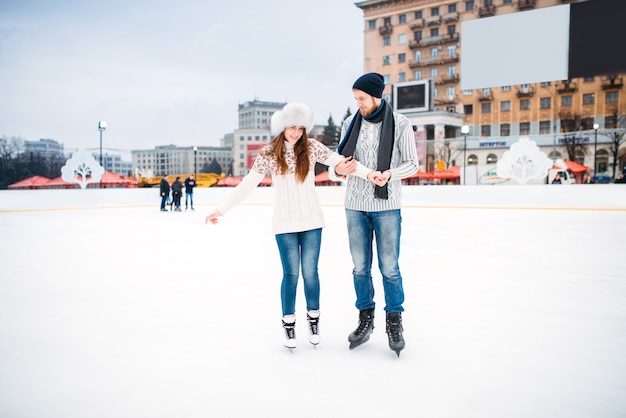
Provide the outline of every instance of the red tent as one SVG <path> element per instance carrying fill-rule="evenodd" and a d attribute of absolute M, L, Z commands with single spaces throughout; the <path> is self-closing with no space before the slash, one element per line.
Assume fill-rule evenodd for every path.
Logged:
<path fill-rule="evenodd" d="M 8 189 L 13 189 L 17 190 L 22 189 L 37 189 L 46 184 L 50 182 L 50 179 L 42 176 L 33 176 L 15 183 L 8 186 Z"/>

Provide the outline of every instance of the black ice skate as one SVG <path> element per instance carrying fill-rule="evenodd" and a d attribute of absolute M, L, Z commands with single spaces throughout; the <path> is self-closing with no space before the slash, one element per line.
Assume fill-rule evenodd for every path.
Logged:
<path fill-rule="evenodd" d="M 284 346 L 292 351 L 297 346 L 295 333 L 295 322 L 287 322 L 283 319 L 282 323 L 285 336 Z"/>
<path fill-rule="evenodd" d="M 398 358 L 401 350 L 405 348 L 405 342 L 403 336 L 403 332 L 402 321 L 400 312 L 392 312 L 387 314 L 386 319 L 386 331 L 388 335 L 389 345 L 390 349 L 396 352 Z"/>
<path fill-rule="evenodd" d="M 369 309 L 361 310 L 359 312 L 359 323 L 355 331 L 350 334 L 348 339 L 350 343 L 349 349 L 353 349 L 359 346 L 369 340 L 370 335 L 373 331 L 374 327 L 373 323 L 374 317 L 374 307 Z"/>
<path fill-rule="evenodd" d="M 315 346 L 316 346 L 320 343 L 319 326 L 319 311 L 310 311 L 307 315 L 307 319 L 309 326 L 309 342 Z"/>

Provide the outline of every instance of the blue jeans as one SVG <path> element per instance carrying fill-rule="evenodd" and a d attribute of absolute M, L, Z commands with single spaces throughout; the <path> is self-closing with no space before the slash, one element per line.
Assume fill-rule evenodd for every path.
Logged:
<path fill-rule="evenodd" d="M 193 192 L 187 192 L 185 196 L 186 196 L 185 201 L 185 206 L 187 207 L 189 202 L 190 202 L 190 206 L 193 208 Z"/>
<path fill-rule="evenodd" d="M 306 307 L 308 311 L 319 309 L 320 287 L 318 272 L 318 265 L 321 243 L 322 228 L 312 230 L 292 233 L 279 234 L 275 235 L 283 268 L 283 277 L 281 286 L 282 316 L 295 314 L 296 293 L 300 267 L 301 265 L 306 303 Z"/>
<path fill-rule="evenodd" d="M 382 273 L 386 312 L 403 312 L 404 292 L 398 263 L 400 246 L 401 222 L 401 215 L 400 210 L 391 210 L 376 212 L 368 212 L 346 209 L 346 215 L 350 249 L 354 267 L 353 274 L 354 286 L 357 298 L 356 303 L 357 309 L 362 310 L 375 307 L 374 296 L 374 289 L 371 272 L 373 259 L 373 241 L 375 238 L 379 270 Z"/>

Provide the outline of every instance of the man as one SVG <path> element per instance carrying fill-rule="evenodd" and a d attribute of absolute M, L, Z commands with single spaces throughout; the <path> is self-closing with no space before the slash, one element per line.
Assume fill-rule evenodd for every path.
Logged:
<path fill-rule="evenodd" d="M 347 157 L 353 157 L 365 166 L 378 172 L 375 184 L 353 176 L 348 176 L 345 197 L 345 207 L 351 256 L 354 265 L 353 276 L 359 320 L 357 328 L 349 336 L 350 350 L 368 341 L 374 328 L 374 290 L 371 271 L 373 255 L 373 242 L 375 238 L 379 266 L 383 281 L 386 317 L 386 329 L 390 349 L 398 355 L 405 346 L 401 315 L 403 311 L 404 294 L 401 274 L 398 266 L 401 226 L 401 180 L 417 172 L 419 165 L 412 126 L 407 118 L 393 111 L 382 95 L 385 86 L 383 76 L 377 73 L 367 73 L 356 80 L 353 86 L 353 92 L 359 111 L 344 121 L 338 152 Z M 346 161 L 336 166 L 335 172 L 338 176 L 352 173 L 354 163 Z"/>
<path fill-rule="evenodd" d="M 196 182 L 195 177 L 192 173 L 188 178 L 186 178 L 184 182 L 185 186 L 185 209 L 188 210 L 188 205 L 190 202 L 191 211 L 195 210 L 193 206 L 193 190 L 196 186 Z"/>
<path fill-rule="evenodd" d="M 171 186 L 173 203 L 175 207 L 174 211 L 181 211 L 180 205 L 181 203 L 181 199 L 183 187 L 183 183 L 180 181 L 180 177 L 178 176 L 177 176 Z"/>
<path fill-rule="evenodd" d="M 170 186 L 167 175 L 166 175 L 161 179 L 160 184 L 160 189 L 161 203 L 160 210 L 163 211 L 167 211 L 166 206 L 170 191 Z"/>

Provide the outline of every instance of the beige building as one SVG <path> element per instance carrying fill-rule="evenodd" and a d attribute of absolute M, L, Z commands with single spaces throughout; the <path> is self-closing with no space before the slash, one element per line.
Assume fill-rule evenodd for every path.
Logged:
<path fill-rule="evenodd" d="M 529 137 L 552 159 L 572 160 L 592 168 L 597 166 L 596 175 L 615 176 L 613 169 L 622 170 L 626 161 L 626 139 L 622 138 L 626 130 L 626 99 L 623 86 L 624 74 L 568 80 L 555 80 L 542 83 L 502 86 L 477 90 L 460 91 L 460 67 L 461 25 L 463 21 L 577 2 L 564 0 L 480 0 L 472 1 L 412 0 L 368 0 L 355 3 L 364 14 L 364 71 L 382 73 L 387 85 L 383 95 L 390 103 L 394 103 L 394 91 L 405 83 L 424 80 L 430 101 L 429 108 L 403 112 L 414 124 L 422 170 L 433 171 L 437 166 L 464 165 L 464 161 L 471 165 L 495 166 L 498 159 L 521 137 Z M 617 159 L 613 157 L 617 142 L 622 142 Z M 470 126 L 466 137 L 460 132 L 463 125 Z"/>

